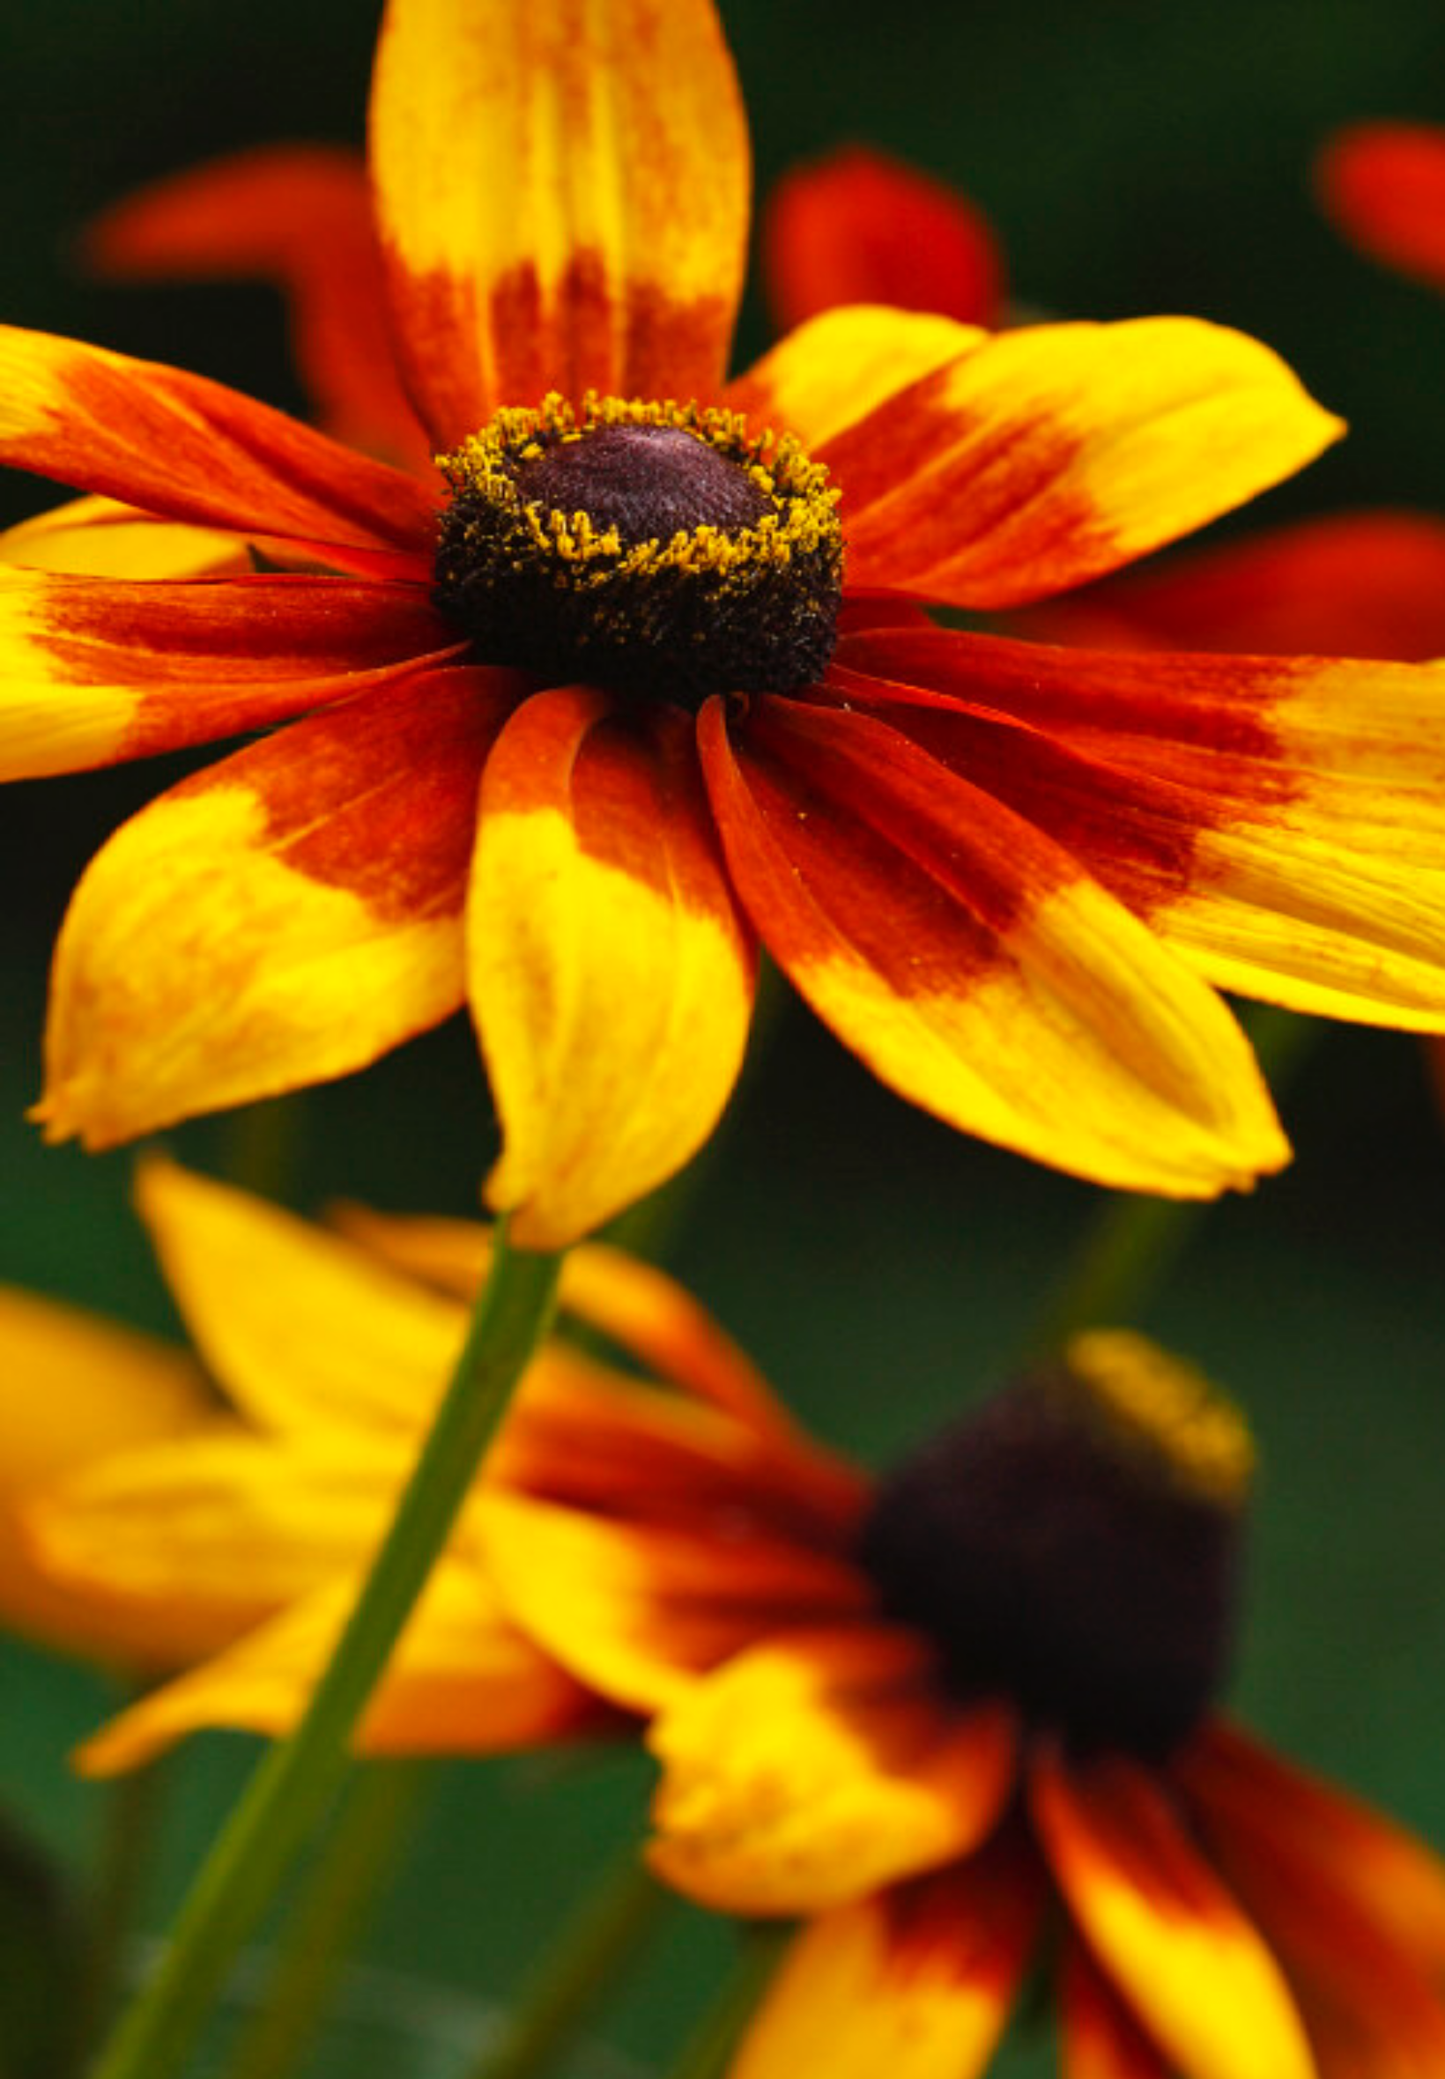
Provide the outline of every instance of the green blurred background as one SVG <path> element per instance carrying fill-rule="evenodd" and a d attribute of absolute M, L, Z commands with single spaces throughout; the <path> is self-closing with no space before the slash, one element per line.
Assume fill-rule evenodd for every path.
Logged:
<path fill-rule="evenodd" d="M 1346 251 L 1313 211 L 1306 177 L 1312 151 L 1336 123 L 1368 115 L 1445 116 L 1445 32 L 1436 0 L 1218 0 L 1213 8 L 1047 0 L 943 8 L 922 0 L 740 0 L 726 11 L 754 124 L 759 193 L 788 163 L 848 139 L 876 142 L 966 187 L 1000 227 L 1017 295 L 1041 310 L 1098 318 L 1177 309 L 1240 325 L 1268 339 L 1354 428 L 1350 440 L 1242 522 L 1359 503 L 1445 504 L 1445 304 Z M 1228 1381 L 1254 1414 L 1266 1456 L 1236 1701 L 1264 1731 L 1445 1840 L 1438 1725 L 1445 1707 L 1445 1596 L 1440 1469 L 1445 1437 L 1445 1137 L 1412 1042 L 1338 1030 L 1323 1035 L 1282 1105 L 1299 1154 L 1286 1176 L 1214 1211 L 1182 1266 L 1147 1308 L 1147 1325 Z M 1100 1195 L 951 1136 L 880 1091 L 800 1010 L 788 1006 L 690 1195 L 671 1259 L 827 1437 L 880 1458 L 986 1383 L 1018 1348 Z M 86 216 L 143 179 L 263 138 L 359 139 L 375 11 L 347 0 L 250 0 L 244 8 L 129 0 L 6 0 L 0 15 L 0 317 L 180 363 L 297 407 L 275 298 L 239 287 L 128 291 L 85 283 L 67 255 Z M 0 818 L 8 897 L 0 924 L 0 1276 L 160 1326 L 169 1308 L 126 1207 L 128 1159 L 42 1150 L 20 1113 L 36 1090 L 46 954 L 75 874 L 110 829 L 180 767 L 7 789 Z M 637 1818 L 647 1773 L 634 1756 L 446 1767 L 364 1951 L 371 1969 L 487 2000 L 514 1982 L 588 1872 Z M 302 1205 L 344 1193 L 399 1207 L 470 1211 L 494 1135 L 470 1037 L 459 1024 L 306 1101 L 288 1191 Z M 101 1678 L 13 1645 L 0 1650 L 0 1801 L 73 1872 L 83 1872 L 104 1824 L 104 1795 L 69 1778 L 63 1752 L 112 1701 Z M 684 2031 L 730 1954 L 726 1933 L 681 1910 L 648 1978 L 605 2022 L 605 2041 L 627 2057 L 662 2057 Z M 218 1735 L 171 1764 L 145 1919 L 160 1926 L 252 1750 Z M 173 1136 L 178 1152 L 206 1166 L 225 1162 L 230 1127 L 214 1121 Z M 47 489 L 19 477 L 0 484 L 0 520 L 50 503 Z M 767 337 L 757 296 L 745 312 L 744 351 Z M 363 2003 L 392 1980 L 359 1977 L 347 1997 Z M 353 2041 L 336 2070 L 369 2070 Z"/>

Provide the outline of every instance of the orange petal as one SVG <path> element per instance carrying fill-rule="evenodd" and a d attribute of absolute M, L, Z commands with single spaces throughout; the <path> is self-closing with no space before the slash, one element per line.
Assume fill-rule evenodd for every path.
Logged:
<path fill-rule="evenodd" d="M 69 500 L 0 532 L 0 562 L 34 570 L 108 578 L 169 579 L 245 574 L 254 568 L 245 544 L 231 534 L 164 520 L 112 500 L 88 496 Z"/>
<path fill-rule="evenodd" d="M 492 1489 L 477 1503 L 476 1524 L 504 1605 L 528 1635 L 590 1687 L 625 1707 L 650 1712 L 686 1691 L 692 1677 L 783 1627 L 848 1620 L 868 1609 L 869 1586 L 852 1564 L 773 1528 L 735 1525 L 741 1534 L 729 1540 L 726 1525 L 689 1528 L 609 1520 Z"/>
<path fill-rule="evenodd" d="M 299 541 L 397 566 L 398 574 L 428 577 L 435 526 L 436 492 L 383 463 L 364 458 L 281 413 L 204 378 L 54 336 L 0 326 L 0 461 L 115 498 L 172 519 Z"/>
<path fill-rule="evenodd" d="M 865 1896 L 879 1887 L 970 1853 L 993 1831 L 1014 1786 L 1017 1729 L 1007 1708 L 989 1703 L 954 1712 L 940 1704 L 930 1648 L 913 1633 L 857 1624 L 829 1631 L 785 1633 L 738 1656 L 664 1706 L 647 1737 L 665 1772 L 654 1801 L 649 1862 L 668 1882 L 705 1905 L 734 1913 L 812 1914 Z"/>
<path fill-rule="evenodd" d="M 360 1066 L 459 1007 L 464 983 L 461 917 L 479 767 L 514 693 L 506 675 L 461 669 L 418 676 L 401 691 L 366 696 L 301 721 L 174 788 L 126 824 L 97 855 L 79 885 L 57 945 L 46 1043 L 47 1089 L 37 1114 L 53 1139 L 79 1133 L 89 1147 L 107 1146 L 183 1117 L 337 1076 Z"/>
<path fill-rule="evenodd" d="M 1315 2079 L 1316 2068 L 1286 1982 L 1263 1941 L 1188 1836 L 1157 1782 L 1137 1764 L 1117 1758 L 1073 1770 L 1045 1753 L 1030 1768 L 1030 1811 L 1055 1878 L 1094 1955 L 1184 2079 Z"/>
<path fill-rule="evenodd" d="M 1321 205 L 1343 233 L 1370 256 L 1439 288 L 1445 288 L 1445 128 L 1434 124 L 1394 121 L 1353 124 L 1337 133 L 1321 154 L 1314 173 Z"/>
<path fill-rule="evenodd" d="M 280 144 L 243 151 L 192 168 L 126 196 L 89 227 L 84 256 L 95 270 L 118 279 L 151 280 L 253 278 L 274 282 L 287 300 L 293 357 L 321 422 L 334 438 L 425 470 L 431 451 L 401 388 L 394 364 L 382 269 L 364 159 L 348 149 L 314 144 Z"/>
<path fill-rule="evenodd" d="M 996 324 L 1003 303 L 1002 254 L 986 220 L 961 194 L 913 167 L 867 147 L 851 146 L 790 170 L 771 190 L 762 213 L 762 258 L 768 298 L 778 329 L 787 329 L 836 304 L 871 303 L 942 314 L 971 325 Z"/>
<path fill-rule="evenodd" d="M 745 259 L 749 147 L 735 76 L 710 0 L 539 0 L 521 10 L 509 0 L 390 0 L 379 44 L 372 102 L 372 163 L 401 355 L 413 395 L 437 445 L 450 449 L 502 404 L 531 404 L 553 387 L 578 400 L 588 386 L 618 396 L 708 398 L 722 376 Z"/>
<path fill-rule="evenodd" d="M 1038 1895 L 1026 1872 L 999 1857 L 986 1855 L 827 1913 L 812 1923 L 792 1945 L 747 2032 L 728 2079 L 791 2079 L 822 2073 L 837 2079 L 976 2079 L 990 2064 L 1020 1983 L 1038 1922 Z"/>
<path fill-rule="evenodd" d="M 1164 2060 L 1081 1945 L 1071 1939 L 1065 1947 L 1063 1978 L 1063 2020 L 1062 2079 L 1169 2079 Z"/>
<path fill-rule="evenodd" d="M 419 1435 L 434 1409 L 465 1334 L 466 1309 L 384 1264 L 356 1245 L 245 1192 L 152 1156 L 137 1165 L 136 1202 L 193 1343 L 232 1399 L 258 1428 L 296 1437 L 337 1432 L 406 1441 Z"/>
<path fill-rule="evenodd" d="M 1215 1720 L 1177 1762 L 1176 1772 L 1216 1833 L 1258 1843 L 1259 1852 L 1278 1865 L 1296 1868 L 1300 1887 L 1318 1895 L 1339 1894 L 1378 1927 L 1429 1975 L 1445 1978 L 1445 1863 L 1419 1839 L 1368 1806 L 1283 1760 L 1239 1728 Z"/>
<path fill-rule="evenodd" d="M 1097 1181 L 1185 1196 L 1209 1195 L 1281 1164 L 1288 1154 L 1244 1039 L 1215 995 L 1043 832 L 909 744 L 901 734 L 860 714 L 772 699 L 760 703 L 730 746 L 719 702 L 702 714 L 704 767 L 734 881 L 770 951 L 821 1017 L 889 1085 L 957 1127 Z"/>
<path fill-rule="evenodd" d="M 1158 318 L 1103 325 L 1054 325 L 1003 333 L 921 380 L 824 445 L 820 457 L 840 483 L 850 589 L 899 588 L 922 597 L 973 608 L 1018 605 L 1094 578 L 1230 510 L 1303 466 L 1341 434 L 1341 423 L 1314 404 L 1278 356 L 1246 335 L 1190 319 Z"/>
<path fill-rule="evenodd" d="M 512 1238 L 522 1247 L 550 1250 L 579 1237 L 671 1176 L 710 1134 L 738 1075 L 750 1020 L 754 982 L 753 950 L 728 888 L 698 778 L 690 722 L 672 708 L 641 718 L 623 716 L 608 695 L 576 686 L 535 695 L 513 717 L 487 763 L 468 915 L 469 993 L 504 1134 L 504 1154 L 486 1184 L 489 1204 L 513 1214 Z"/>
<path fill-rule="evenodd" d="M 747 1355 L 683 1286 L 662 1270 L 606 1243 L 587 1243 L 568 1251 L 561 1275 L 560 1308 L 637 1358 L 650 1373 L 732 1414 L 756 1430 L 797 1441 L 799 1428 Z M 334 1224 L 368 1250 L 433 1285 L 471 1301 L 480 1289 L 492 1259 L 492 1230 L 478 1222 L 434 1216 L 390 1215 L 345 1203 L 332 1209 Z"/>
<path fill-rule="evenodd" d="M 433 1571 L 362 1723 L 357 1745 L 370 1754 L 489 1753 L 548 1744 L 596 1725 L 596 1705 L 507 1623 L 482 1577 L 459 1561 L 444 1559 Z M 78 1764 L 87 1775 L 108 1775 L 139 1765 L 194 1730 L 221 1725 L 280 1737 L 294 1726 L 324 1669 L 358 1590 L 354 1578 L 332 1583 L 254 1631 L 219 1657 L 150 1695 L 121 1715 L 80 1750 Z"/>
<path fill-rule="evenodd" d="M 256 729 L 355 693 L 396 682 L 461 647 L 419 586 L 375 580 L 289 576 L 245 577 L 178 583 L 117 581 L 0 568 L 0 779 L 34 777 L 130 759 Z"/>
<path fill-rule="evenodd" d="M 1445 521 L 1425 514 L 1380 509 L 1313 519 L 1179 557 L 1166 567 L 1125 573 L 1065 599 L 1040 605 L 1019 618 L 1021 627 L 1034 640 L 1112 650 L 1157 649 L 1417 660 L 1445 654 Z"/>
<path fill-rule="evenodd" d="M 961 325 L 951 318 L 872 305 L 834 307 L 802 323 L 726 389 L 724 402 L 750 416 L 756 424 L 794 433 L 805 446 L 815 450 L 927 376 L 980 347 L 989 336 L 978 328 Z"/>
<path fill-rule="evenodd" d="M 193 1358 L 177 1348 L 101 1318 L 18 1290 L 0 1287 L 0 1372 L 8 1386 L 0 1401 L 0 1615 L 6 1625 L 53 1646 L 99 1658 L 147 1662 L 155 1657 L 155 1642 L 119 1623 L 110 1599 L 60 1585 L 39 1560 L 21 1522 L 24 1499 L 93 1460 L 172 1437 L 203 1434 L 218 1421 L 218 1409 Z"/>
<path fill-rule="evenodd" d="M 1430 1032 L 1445 1026 L 1445 810 L 1440 787 L 1445 666 L 1061 651 L 955 635 L 904 631 L 860 636 L 840 644 L 839 694 L 869 704 L 943 762 L 1047 830 L 1211 983 L 1305 1011 Z M 853 676 L 858 663 L 887 674 L 891 688 Z"/>

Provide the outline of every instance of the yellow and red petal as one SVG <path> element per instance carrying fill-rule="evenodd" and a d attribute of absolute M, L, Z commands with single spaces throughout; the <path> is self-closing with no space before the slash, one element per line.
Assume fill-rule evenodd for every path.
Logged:
<path fill-rule="evenodd" d="M 825 310 L 848 303 L 872 303 L 941 314 L 971 325 L 997 324 L 1003 302 L 1003 256 L 987 220 L 963 195 L 923 172 L 869 147 L 850 146 L 788 170 L 769 192 L 761 217 L 762 260 L 768 300 L 778 329 L 788 329 Z"/>
<path fill-rule="evenodd" d="M 390 0 L 377 53 L 371 116 L 372 169 L 400 357 L 413 398 L 437 446 L 450 449 L 502 405 L 534 404 L 552 388 L 578 401 L 587 387 L 622 396 L 711 397 L 723 373 L 744 266 L 749 185 L 747 133 L 732 65 L 711 0 L 540 0 L 523 10 L 503 0 Z"/>
<path fill-rule="evenodd" d="M 859 635 L 840 644 L 836 695 L 871 705 L 932 754 L 1050 833 L 1213 984 L 1304 1011 L 1432 1032 L 1445 1023 L 1445 666 L 1073 651 L 906 629 Z M 853 677 L 854 667 L 892 679 L 891 687 Z"/>
<path fill-rule="evenodd" d="M 274 282 L 286 299 L 293 358 L 323 426 L 334 438 L 426 471 L 431 451 L 396 375 L 383 276 L 365 163 L 359 152 L 308 142 L 262 146 L 201 164 L 127 195 L 89 226 L 84 257 L 100 273 L 123 280 L 256 279 Z"/>
<path fill-rule="evenodd" d="M 173 1346 L 68 1306 L 10 1288 L 0 1288 L 0 1373 L 7 1385 L 0 1403 L 0 1612 L 5 1624 L 53 1646 L 113 1660 L 149 1656 L 144 1644 L 118 1633 L 106 1601 L 60 1585 L 38 1561 L 21 1521 L 25 1498 L 95 1460 L 167 1438 L 204 1435 L 218 1422 L 218 1406 L 192 1356 Z"/>
<path fill-rule="evenodd" d="M 71 499 L 0 532 L 0 562 L 38 571 L 116 579 L 178 579 L 245 574 L 254 568 L 246 546 L 231 533 L 165 520 L 105 497 L 85 496 Z"/>
<path fill-rule="evenodd" d="M 1354 1883 L 1347 1867 L 1331 1863 L 1330 1846 L 1339 1854 L 1339 1827 L 1323 1856 L 1316 1854 L 1307 1823 L 1313 1785 L 1295 1786 L 1284 1766 L 1247 1773 L 1249 1798 L 1240 1804 L 1238 1775 L 1218 1798 L 1208 1795 L 1213 1786 L 1205 1734 L 1202 1769 L 1186 1761 L 1179 1770 L 1210 1851 L 1287 1971 L 1311 2035 L 1322 2079 L 1355 2079 L 1361 2074 L 1432 2075 L 1445 2069 L 1445 2010 L 1439 1945 L 1410 1922 L 1411 1893 L 1419 1893 L 1418 1873 L 1377 1822 L 1378 1840 L 1348 1811 L 1367 1859 L 1363 1883 Z M 1392 1851 L 1405 1880 L 1398 1898 L 1386 1888 Z M 1276 1773 L 1283 1806 L 1278 1823 L 1267 1806 Z M 1327 1794 L 1318 1801 L 1327 1838 L 1332 1818 Z M 1206 1794 L 1194 1790 L 1194 1775 L 1203 1774 Z M 1416 1864 L 1428 1859 L 1417 1847 Z"/>
<path fill-rule="evenodd" d="M 1075 1939 L 1066 1941 L 1061 1983 L 1062 2079 L 1168 2079 L 1167 2067 L 1162 2056 L 1084 1948 Z"/>
<path fill-rule="evenodd" d="M 984 344 L 988 333 L 945 316 L 868 304 L 833 308 L 804 321 L 726 388 L 724 403 L 747 414 L 755 425 L 792 433 L 807 447 L 815 450 L 936 371 L 951 366 Z"/>
<path fill-rule="evenodd" d="M 354 1243 L 240 1190 L 151 1155 L 137 1166 L 136 1201 L 189 1334 L 211 1372 L 250 1422 L 264 1430 L 301 1437 L 339 1431 L 404 1441 L 423 1430 L 455 1361 L 466 1327 L 466 1308 L 394 1269 Z"/>
<path fill-rule="evenodd" d="M 285 415 L 205 378 L 55 336 L 0 326 L 0 462 L 110 497 L 171 519 L 311 544 L 335 560 L 359 561 L 425 579 L 429 573 L 438 493 L 385 463 L 361 456 Z"/>
<path fill-rule="evenodd" d="M 1316 2068 L 1289 1986 L 1264 1941 L 1191 1838 L 1180 1814 L 1152 1775 L 1137 1763 L 1117 1758 L 1071 1767 L 1045 1752 L 1029 1768 L 1029 1809 L 1046 1858 L 1089 1949 L 1183 2079 L 1315 2079 Z"/>
<path fill-rule="evenodd" d="M 787 1915 L 820 1913 L 970 1853 L 994 1830 L 1013 1792 L 1018 1732 L 1008 1707 L 989 1702 L 954 1711 L 940 1704 L 931 1649 L 915 1633 L 856 1623 L 826 1631 L 787 1632 L 745 1651 L 664 1706 L 647 1738 L 665 1773 L 654 1800 L 649 1862 L 670 1884 L 707 1906 L 733 1913 Z"/>
<path fill-rule="evenodd" d="M 695 1677 L 780 1629 L 847 1622 L 867 1612 L 872 1598 L 867 1582 L 849 1561 L 774 1528 L 739 1525 L 742 1534 L 730 1542 L 712 1527 L 618 1521 L 492 1489 L 482 1495 L 473 1512 L 489 1568 L 507 1610 L 526 1632 L 580 1680 L 625 1708 L 651 1712 L 686 1692 Z"/>
<path fill-rule="evenodd" d="M 443 1559 L 434 1570 L 363 1719 L 356 1744 L 369 1754 L 492 1753 L 541 1745 L 599 1728 L 603 1718 L 595 1703 L 506 1622 L 483 1578 L 459 1561 Z M 279 1737 L 295 1726 L 329 1660 L 360 1584 L 349 1577 L 332 1583 L 292 1606 L 214 1659 L 139 1701 L 86 1743 L 76 1759 L 84 1773 L 105 1776 L 139 1765 L 196 1729 L 227 1726 Z"/>
<path fill-rule="evenodd" d="M 1103 574 L 1237 506 L 1302 467 L 1341 434 L 1341 423 L 1313 402 L 1284 363 L 1264 345 L 1242 334 L 1196 320 L 1160 317 L 1119 323 L 1042 326 L 999 335 L 920 380 L 823 445 L 819 456 L 840 484 L 850 589 L 894 589 L 959 606 L 994 609 L 1039 599 Z"/>
<path fill-rule="evenodd" d="M 700 1532 L 710 1527 L 730 1551 L 760 1539 L 839 1557 L 850 1551 L 868 1500 L 869 1484 L 857 1470 L 796 1432 L 767 1428 L 626 1377 L 562 1342 L 548 1346 L 527 1373 L 488 1463 L 495 1480 L 544 1502 L 598 1514 L 631 1527 L 680 1527 Z"/>
<path fill-rule="evenodd" d="M 459 650 L 454 631 L 434 611 L 422 587 L 398 582 L 298 576 L 247 576 L 208 581 L 144 583 L 0 568 L 0 779 L 35 777 L 127 760 L 261 728 L 366 690 L 394 684 Z"/>
<path fill-rule="evenodd" d="M 1422 513 L 1381 509 L 1315 518 L 1179 557 L 1164 568 L 1128 572 L 1019 616 L 1019 626 L 1032 640 L 1110 650 L 1151 649 L 1418 660 L 1445 655 L 1445 520 Z"/>
<path fill-rule="evenodd" d="M 1256 1856 L 1293 1870 L 1298 1888 L 1314 1896 L 1341 1896 L 1436 1980 L 1445 1979 L 1445 1863 L 1421 1840 L 1367 1805 L 1282 1759 L 1234 1725 L 1214 1720 L 1177 1761 L 1176 1772 L 1213 1835 L 1253 1845 Z"/>
<path fill-rule="evenodd" d="M 363 1065 L 460 1006 L 465 986 L 461 919 L 480 765 L 516 693 L 509 675 L 462 668 L 420 675 L 399 691 L 361 697 L 301 721 L 171 789 L 121 828 L 83 875 L 57 943 L 46 1042 L 47 1089 L 37 1113 L 53 1139 L 78 1133 L 89 1147 L 106 1146 L 191 1115 L 338 1076 Z"/>
<path fill-rule="evenodd" d="M 869 716 L 769 698 L 729 740 L 720 702 L 700 718 L 704 768 L 733 880 L 766 946 L 816 1011 L 883 1081 L 953 1125 L 1100 1182 L 1185 1196 L 1211 1194 L 1281 1165 L 1288 1153 L 1246 1043 L 1218 998 L 1043 830 L 1036 827 Z"/>
<path fill-rule="evenodd" d="M 535 695 L 514 715 L 487 762 L 467 919 L 469 995 L 503 1131 L 503 1155 L 486 1183 L 490 1206 L 512 1214 L 511 1236 L 522 1248 L 554 1248 L 580 1237 L 675 1173 L 710 1134 L 739 1073 L 752 1011 L 754 950 L 727 883 L 698 778 L 690 723 L 677 709 L 629 716 L 605 693 L 573 686 Z"/>
<path fill-rule="evenodd" d="M 772 1392 L 756 1365 L 685 1288 L 658 1267 L 605 1243 L 587 1243 L 568 1252 L 561 1274 L 560 1308 L 639 1359 L 654 1376 L 726 1411 L 754 1430 L 799 1442 L 802 1434 L 792 1416 Z M 480 1289 L 492 1260 L 492 1230 L 479 1222 L 435 1216 L 391 1215 L 345 1203 L 334 1208 L 331 1216 L 340 1230 L 383 1259 L 437 1287 L 470 1301 Z"/>
<path fill-rule="evenodd" d="M 1372 257 L 1439 288 L 1445 288 L 1445 126 L 1420 122 L 1382 121 L 1354 124 L 1336 133 L 1321 154 L 1314 171 L 1321 206 L 1350 241 Z"/>
<path fill-rule="evenodd" d="M 795 1940 L 751 2022 L 728 2079 L 794 2079 L 823 2072 L 836 2079 L 976 2079 L 988 2068 L 1019 1987 L 1038 1926 L 1039 1888 L 1018 1857 L 990 1853 L 821 1915 Z"/>

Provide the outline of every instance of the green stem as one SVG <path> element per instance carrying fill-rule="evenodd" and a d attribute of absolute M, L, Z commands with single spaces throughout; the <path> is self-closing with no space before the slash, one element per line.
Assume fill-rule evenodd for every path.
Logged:
<path fill-rule="evenodd" d="M 106 1788 L 103 1835 L 96 1881 L 87 1920 L 84 1961 L 74 2009 L 73 2056 L 77 2065 L 84 2061 L 108 2021 L 125 1977 L 128 1945 L 133 1937 L 155 1834 L 161 1779 L 159 1763 L 125 1774 Z"/>
<path fill-rule="evenodd" d="M 564 1929 L 541 1971 L 507 2014 L 500 2040 L 490 2045 L 473 2067 L 471 2079 L 531 2079 L 549 2064 L 577 2026 L 616 1987 L 625 1968 L 632 1964 L 671 1899 L 630 1848 L 609 1869 Z"/>
<path fill-rule="evenodd" d="M 1132 1319 L 1142 1303 L 1167 1280 L 1211 1208 L 1211 1201 L 1165 1199 L 1123 1193 L 1108 1197 L 1086 1233 L 1083 1243 L 1045 1314 L 1033 1346 L 1040 1351 L 1055 1349 L 1083 1327 Z M 1284 1088 L 1319 1033 L 1319 1023 L 1273 1007 L 1255 1009 L 1245 1022 L 1261 1066 L 1274 1090 Z"/>
<path fill-rule="evenodd" d="M 228 2068 L 229 2079 L 277 2079 L 294 2069 L 323 2016 L 347 1956 L 392 1869 L 430 1773 L 421 1763 L 375 1762 L 358 1768 L 309 1886 L 286 1924 L 277 1956 L 249 2027 L 243 2033 Z"/>
<path fill-rule="evenodd" d="M 453 1375 L 399 1506 L 330 1663 L 292 1735 L 268 1752 L 227 1820 L 178 1917 L 162 1965 L 120 2024 L 95 2069 L 95 2079 L 169 2079 L 177 2072 L 238 1950 L 257 1923 L 278 1884 L 346 1777 L 349 1739 L 446 1539 L 515 1384 L 547 1329 L 555 1306 L 561 1256 L 515 1252 L 499 1226 L 492 1266 Z"/>
<path fill-rule="evenodd" d="M 759 2006 L 778 1967 L 792 1932 L 791 1927 L 755 1924 L 746 1928 L 743 1948 L 719 1995 L 687 2038 L 666 2079 L 720 2079 L 747 2026 Z"/>

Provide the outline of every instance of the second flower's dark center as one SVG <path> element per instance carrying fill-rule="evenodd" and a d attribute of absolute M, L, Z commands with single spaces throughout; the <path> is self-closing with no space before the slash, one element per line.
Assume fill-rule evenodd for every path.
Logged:
<path fill-rule="evenodd" d="M 882 1484 L 863 1535 L 861 1556 L 890 1614 L 929 1633 L 941 1651 L 946 1682 L 960 1696 L 1004 1692 L 1034 1724 L 1061 1732 L 1076 1749 L 1117 1748 L 1155 1759 L 1187 1737 L 1219 1690 L 1232 1641 L 1242 1510 L 1253 1460 L 1243 1420 L 1194 1373 L 1133 1336 L 1100 1333 L 1075 1339 L 1066 1362 L 1024 1378 L 935 1439 Z"/>
<path fill-rule="evenodd" d="M 831 655 L 841 594 L 842 542 L 826 473 L 791 441 L 752 436 L 736 413 L 588 396 L 580 413 L 553 396 L 536 411 L 506 410 L 440 463 L 453 491 L 438 534 L 435 597 L 439 608 L 468 633 L 480 661 L 514 665 L 559 682 L 579 678 L 647 698 L 698 706 L 713 692 L 794 691 L 818 678 Z"/>

